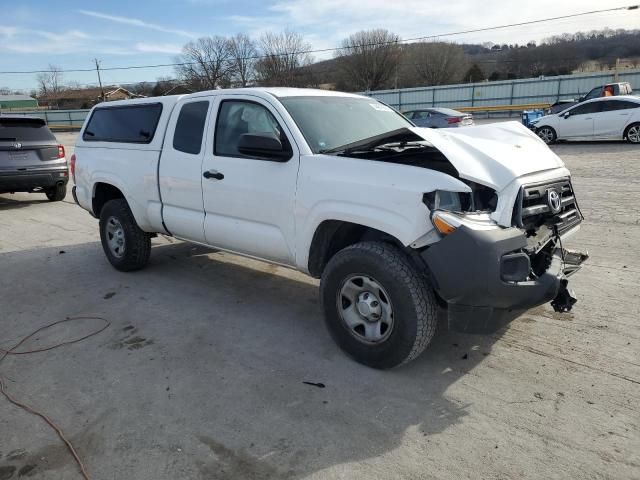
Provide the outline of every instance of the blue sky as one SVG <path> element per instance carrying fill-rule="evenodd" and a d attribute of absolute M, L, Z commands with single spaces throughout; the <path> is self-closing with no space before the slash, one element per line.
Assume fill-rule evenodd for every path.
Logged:
<path fill-rule="evenodd" d="M 385 27 L 404 37 L 421 36 L 529 20 L 608 7 L 597 0 L 562 1 L 544 0 L 520 2 L 501 0 L 457 0 L 453 2 L 438 0 L 229 0 L 113 0 L 106 2 L 90 2 L 86 0 L 0 0 L 0 71 L 35 70 L 54 64 L 66 69 L 92 68 L 93 58 L 99 58 L 103 67 L 171 63 L 185 43 L 202 35 L 231 35 L 242 31 L 256 38 L 266 31 L 277 31 L 288 28 L 301 32 L 314 49 L 338 46 L 341 39 L 360 29 Z M 523 43 L 533 39 L 538 40 L 558 33 L 601 28 L 639 28 L 640 14 L 636 11 L 611 13 L 595 16 L 450 38 L 455 41 Z M 103 72 L 103 82 L 107 84 L 126 83 L 145 80 L 152 81 L 161 76 L 175 76 L 172 67 L 150 69 L 109 71 Z M 35 74 L 8 75 L 0 73 L 0 87 L 27 90 L 35 86 Z M 95 72 L 65 73 L 63 80 L 91 84 L 97 81 Z"/>

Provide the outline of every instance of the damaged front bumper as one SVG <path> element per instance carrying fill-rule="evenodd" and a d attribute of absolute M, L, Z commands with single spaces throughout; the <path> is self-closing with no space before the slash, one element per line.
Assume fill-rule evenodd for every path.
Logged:
<path fill-rule="evenodd" d="M 420 254 L 428 266 L 428 272 L 434 287 L 438 293 L 448 304 L 449 329 L 469 333 L 492 333 L 528 309 L 550 301 L 556 311 L 569 311 L 576 301 L 575 296 L 567 287 L 568 283 L 567 277 L 576 272 L 589 255 L 563 249 L 561 244 L 552 250 L 548 267 L 541 275 L 535 275 L 532 270 L 530 256 L 526 253 L 527 239 L 519 228 L 488 230 L 475 230 L 462 226 L 425 250 Z"/>

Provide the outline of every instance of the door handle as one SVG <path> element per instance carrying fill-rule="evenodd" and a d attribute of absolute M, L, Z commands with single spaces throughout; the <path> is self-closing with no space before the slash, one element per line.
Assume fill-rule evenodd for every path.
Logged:
<path fill-rule="evenodd" d="M 215 170 L 208 170 L 210 171 L 206 171 L 203 173 L 203 177 L 207 179 L 213 179 L 220 180 L 224 179 L 224 175 L 221 173 Z"/>

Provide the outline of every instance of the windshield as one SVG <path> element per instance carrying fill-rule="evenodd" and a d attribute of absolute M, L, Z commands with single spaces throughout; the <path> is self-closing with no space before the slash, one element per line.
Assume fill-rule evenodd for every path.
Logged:
<path fill-rule="evenodd" d="M 413 126 L 410 122 L 390 108 L 373 99 L 348 97 L 320 96 L 310 97 L 288 97 L 280 98 L 281 102 L 292 116 L 313 152 L 318 153 L 392 131 Z"/>

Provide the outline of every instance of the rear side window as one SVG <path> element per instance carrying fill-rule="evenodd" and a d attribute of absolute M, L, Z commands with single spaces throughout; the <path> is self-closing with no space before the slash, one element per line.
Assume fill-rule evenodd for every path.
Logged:
<path fill-rule="evenodd" d="M 173 149 L 191 154 L 199 154 L 200 152 L 209 103 L 208 101 L 200 101 L 185 104 L 182 107 L 176 124 L 173 141 Z"/>
<path fill-rule="evenodd" d="M 156 103 L 152 104 L 141 104 L 128 106 L 104 107 L 95 109 L 85 129 L 83 136 L 83 141 L 99 141 L 129 143 L 150 143 L 153 139 L 162 109 L 162 104 Z"/>
<path fill-rule="evenodd" d="M 5 118 L 0 118 L 0 141 L 5 142 L 22 142 L 45 141 L 51 141 L 55 143 L 56 139 L 43 120 L 39 119 Z"/>
<path fill-rule="evenodd" d="M 611 101 L 604 102 L 604 106 L 603 111 L 611 111 L 631 109 L 640 107 L 640 104 L 635 102 L 620 100 L 609 100 Z"/>

